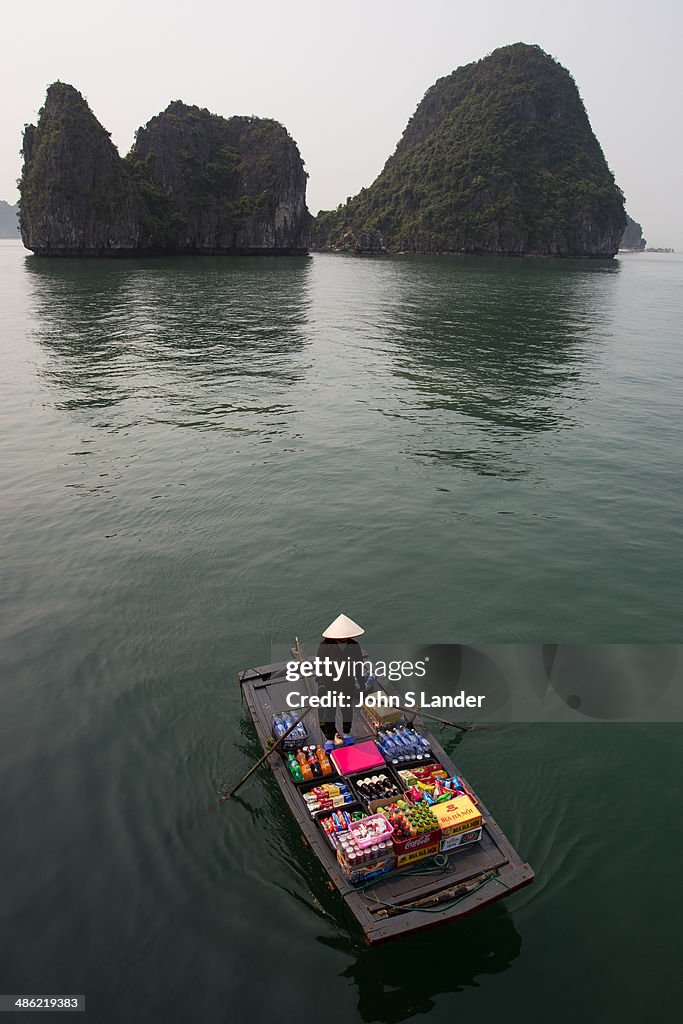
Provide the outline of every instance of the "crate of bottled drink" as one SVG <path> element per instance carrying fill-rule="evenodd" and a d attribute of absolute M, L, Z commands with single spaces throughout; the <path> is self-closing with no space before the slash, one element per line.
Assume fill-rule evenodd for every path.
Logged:
<path fill-rule="evenodd" d="M 334 773 L 329 757 L 320 744 L 308 744 L 296 750 L 283 752 L 283 758 L 293 782 L 299 786 L 319 778 L 331 777 Z"/>
<path fill-rule="evenodd" d="M 404 789 L 394 772 L 386 767 L 365 773 L 361 773 L 347 778 L 360 803 L 370 812 L 374 812 L 382 806 L 403 795 Z"/>
<path fill-rule="evenodd" d="M 280 712 L 273 715 L 271 729 L 274 740 L 279 740 L 296 721 L 298 716 L 291 712 Z M 303 721 L 300 721 L 292 731 L 281 744 L 281 749 L 286 751 L 297 749 L 305 744 L 308 738 L 308 731 Z"/>
<path fill-rule="evenodd" d="M 404 725 L 397 725 L 390 728 L 379 728 L 376 733 L 375 741 L 387 764 L 395 769 L 399 769 L 415 765 L 421 765 L 433 762 L 434 758 L 429 741 L 417 729 Z"/>
<path fill-rule="evenodd" d="M 396 860 L 392 840 L 392 828 L 383 816 L 375 815 L 351 823 L 349 830 L 337 843 L 337 860 L 344 875 L 352 885 L 359 885 L 394 869 Z"/>
<path fill-rule="evenodd" d="M 431 807 L 424 804 L 415 805 L 409 799 L 399 799 L 385 807 L 383 812 L 393 829 L 392 837 L 397 869 L 405 867 L 417 861 L 438 854 L 442 833 L 439 823 Z"/>

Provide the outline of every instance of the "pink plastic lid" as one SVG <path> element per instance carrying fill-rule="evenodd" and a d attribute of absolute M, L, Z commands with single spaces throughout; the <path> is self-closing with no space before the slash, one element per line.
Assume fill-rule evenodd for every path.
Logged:
<path fill-rule="evenodd" d="M 330 756 L 338 772 L 343 775 L 347 775 L 368 770 L 386 763 L 384 758 L 374 741 L 366 741 L 361 743 L 335 749 Z"/>

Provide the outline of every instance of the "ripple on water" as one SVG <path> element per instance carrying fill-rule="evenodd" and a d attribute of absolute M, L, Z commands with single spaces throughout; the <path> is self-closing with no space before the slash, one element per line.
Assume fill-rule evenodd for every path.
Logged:
<path fill-rule="evenodd" d="M 626 975 L 615 1003 L 604 975 L 604 948 L 625 964 L 639 948 L 639 974 L 664 993 L 666 957 L 641 942 L 656 930 L 663 949 L 675 943 L 671 923 L 631 885 L 647 852 L 624 808 L 632 765 L 652 813 L 670 820 L 677 737 L 608 726 L 532 727 L 467 737 L 456 759 L 537 874 L 536 885 L 435 939 L 408 940 L 398 951 L 358 953 L 271 779 L 259 776 L 231 803 L 190 828 L 186 826 L 259 756 L 255 737 L 240 707 L 235 671 L 268 660 L 272 643 L 288 644 L 297 632 L 311 649 L 323 624 L 342 609 L 365 624 L 370 639 L 387 642 L 399 632 L 416 644 L 462 640 L 678 641 L 681 573 L 680 263 L 593 264 L 543 261 L 373 259 L 50 261 L 10 259 L 3 349 L 3 424 L 7 477 L 0 514 L 6 551 L 0 791 L 6 826 L 3 908 L 14 938 L 4 968 L 26 990 L 64 985 L 151 1018 L 218 1019 L 226 1013 L 297 1016 L 302 987 L 330 1021 L 480 1012 L 480 996 L 524 1004 L 533 1018 L 555 1005 L 565 966 L 581 955 L 588 981 L 561 990 L 568 1009 L 604 1017 L 642 1006 Z M 246 980 L 267 954 L 272 983 L 244 998 Z M 658 847 L 662 877 L 676 877 L 675 842 Z M 150 978 L 160 979 L 165 994 L 150 1001 Z M 190 1004 L 188 977 L 200 992 Z"/>

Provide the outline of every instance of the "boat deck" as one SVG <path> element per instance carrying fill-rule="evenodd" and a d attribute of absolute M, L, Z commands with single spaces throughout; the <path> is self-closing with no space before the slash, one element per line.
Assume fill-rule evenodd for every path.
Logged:
<path fill-rule="evenodd" d="M 311 817 L 282 757 L 276 753 L 267 761 L 308 845 L 317 857 L 356 920 L 367 943 L 372 945 L 439 925 L 467 915 L 531 883 L 535 877 L 531 867 L 523 862 L 467 780 L 463 780 L 475 797 L 485 820 L 481 841 L 455 851 L 447 859 L 447 866 L 441 871 L 428 859 L 409 868 L 380 877 L 365 888 L 354 889 L 344 876 L 320 826 Z M 272 714 L 287 710 L 286 696 L 305 684 L 286 682 L 283 663 L 242 671 L 238 678 L 261 744 L 266 749 L 271 739 Z M 418 714 L 415 721 L 420 730 L 430 740 L 433 753 L 449 773 L 463 777 L 441 746 L 425 727 Z M 313 708 L 305 719 L 311 742 L 323 742 L 318 725 L 317 711 Z M 364 728 L 362 717 L 356 710 L 353 732 L 357 740 L 374 738 Z"/>

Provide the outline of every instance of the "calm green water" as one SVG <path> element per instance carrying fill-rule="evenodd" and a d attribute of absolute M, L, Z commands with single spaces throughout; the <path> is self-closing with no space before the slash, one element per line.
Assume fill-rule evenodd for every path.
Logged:
<path fill-rule="evenodd" d="M 252 781 L 242 797 L 189 831 L 181 827 L 258 756 L 257 741 L 240 704 L 235 672 L 269 659 L 271 643 L 313 637 L 342 609 L 364 624 L 375 642 L 680 642 L 681 634 L 683 447 L 681 443 L 683 259 L 643 255 L 609 263 L 314 256 L 306 259 L 40 262 L 7 241 L 0 243 L 3 485 L 2 686 L 0 693 L 0 805 L 2 812 L 0 989 L 4 992 L 85 993 L 93 1021 L 402 1021 L 426 1013 L 430 1021 L 639 1021 L 672 1017 L 680 1000 L 680 726 L 659 725 L 516 726 L 448 742 L 453 753 L 537 875 L 535 886 L 459 924 L 376 951 L 357 948 L 267 773 Z"/>

